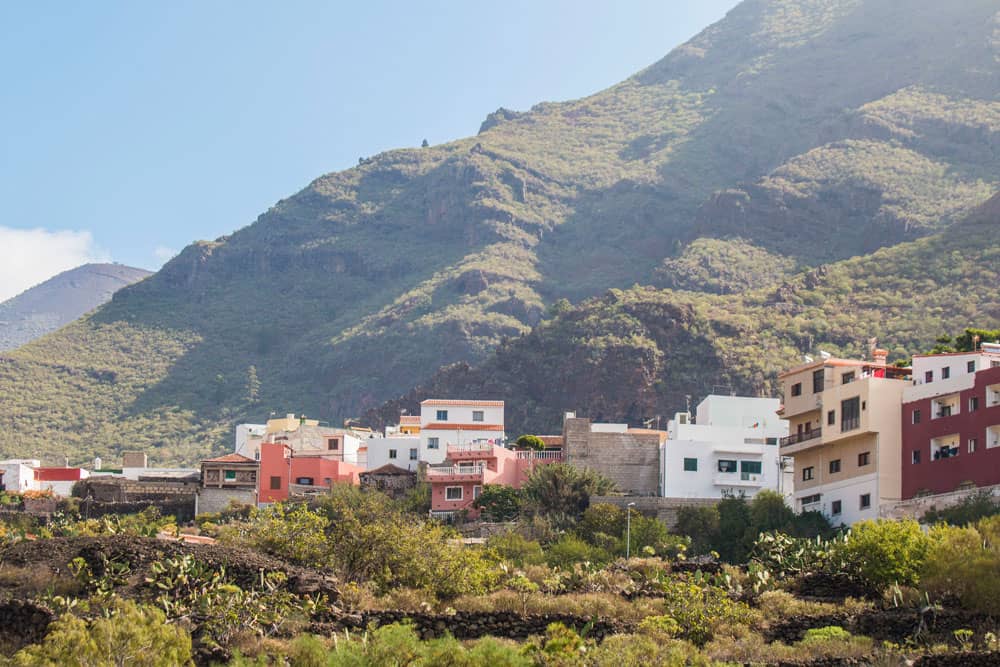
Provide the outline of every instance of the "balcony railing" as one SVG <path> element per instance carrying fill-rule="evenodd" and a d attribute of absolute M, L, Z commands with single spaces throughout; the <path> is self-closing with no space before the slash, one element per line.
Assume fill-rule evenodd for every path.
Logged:
<path fill-rule="evenodd" d="M 547 451 L 517 451 L 517 458 L 520 460 L 525 460 L 558 461 L 563 459 L 563 454 L 561 450 L 549 450 Z"/>
<path fill-rule="evenodd" d="M 471 442 L 473 443 L 453 444 L 448 444 L 446 448 L 450 451 L 463 452 L 491 452 L 494 445 L 484 442 Z"/>
<path fill-rule="evenodd" d="M 822 431 L 821 427 L 813 430 L 796 433 L 781 438 L 780 443 L 782 447 L 796 444 L 820 437 Z"/>
<path fill-rule="evenodd" d="M 486 466 L 483 464 L 475 465 L 442 465 L 428 466 L 426 471 L 428 479 L 437 478 L 441 479 L 466 477 L 475 478 L 482 478 Z"/>

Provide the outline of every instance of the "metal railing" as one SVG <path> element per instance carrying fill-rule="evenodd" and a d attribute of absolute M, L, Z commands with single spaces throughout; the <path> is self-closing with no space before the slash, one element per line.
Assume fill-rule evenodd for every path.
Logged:
<path fill-rule="evenodd" d="M 841 424 L 841 432 L 851 431 L 860 427 L 860 417 L 852 417 L 848 418 L 842 419 Z"/>
<path fill-rule="evenodd" d="M 426 470 L 428 477 L 439 476 L 476 475 L 482 475 L 486 467 L 483 463 L 472 465 L 440 465 L 428 466 Z"/>
<path fill-rule="evenodd" d="M 780 438 L 780 446 L 787 446 L 810 440 L 821 436 L 822 428 L 818 428 L 813 430 L 796 433 Z"/>
<path fill-rule="evenodd" d="M 563 454 L 561 450 L 551 450 L 549 451 L 517 451 L 517 458 L 523 460 L 563 460 Z"/>

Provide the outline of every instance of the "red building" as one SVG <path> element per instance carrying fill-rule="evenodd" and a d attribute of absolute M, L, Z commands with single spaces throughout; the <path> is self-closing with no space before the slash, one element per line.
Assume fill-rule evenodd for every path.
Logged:
<path fill-rule="evenodd" d="M 1000 484 L 1000 347 L 984 344 L 980 352 L 915 356 L 913 362 L 913 386 L 904 391 L 902 417 L 902 498 L 950 492 L 960 488 Z"/>
<path fill-rule="evenodd" d="M 258 503 L 282 502 L 288 499 L 290 489 L 293 494 L 302 494 L 324 488 L 330 488 L 332 484 L 344 482 L 359 485 L 359 474 L 365 471 L 363 467 L 337 460 L 321 452 L 313 453 L 292 453 L 291 449 L 283 443 L 261 443 L 260 448 L 260 471 L 258 477 Z"/>
<path fill-rule="evenodd" d="M 426 470 L 426 478 L 431 487 L 431 511 L 433 515 L 446 516 L 465 509 L 473 519 L 479 514 L 471 505 L 482 491 L 483 485 L 490 484 L 520 487 L 537 465 L 563 461 L 562 449 L 555 449 L 518 451 L 487 443 L 467 443 L 462 445 L 448 444 L 446 458 L 444 464 L 428 466 Z"/>

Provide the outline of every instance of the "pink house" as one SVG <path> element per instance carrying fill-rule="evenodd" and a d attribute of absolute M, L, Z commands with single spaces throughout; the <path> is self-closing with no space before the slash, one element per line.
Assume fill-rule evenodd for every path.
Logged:
<path fill-rule="evenodd" d="M 342 461 L 322 452 L 294 453 L 284 443 L 261 443 L 260 448 L 260 473 L 258 477 L 258 503 L 282 502 L 288 499 L 290 490 L 298 494 L 303 494 L 315 489 L 329 488 L 332 484 L 344 482 L 359 485 L 359 474 L 365 471 L 363 467 Z"/>
<path fill-rule="evenodd" d="M 428 466 L 426 477 L 431 486 L 431 514 L 435 516 L 447 516 L 465 509 L 473 519 L 479 514 L 471 505 L 487 484 L 520 487 L 537 465 L 563 461 L 562 449 L 547 449 L 540 451 L 507 449 L 500 446 L 482 443 L 468 443 L 459 445 L 448 444 L 444 464 Z"/>

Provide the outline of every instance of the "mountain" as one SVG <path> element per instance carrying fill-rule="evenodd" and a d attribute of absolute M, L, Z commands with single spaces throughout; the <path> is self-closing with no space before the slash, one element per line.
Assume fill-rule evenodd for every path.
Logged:
<path fill-rule="evenodd" d="M 629 369 L 637 386 L 651 378 L 670 387 L 635 396 L 634 407 L 610 397 L 600 416 L 632 419 L 716 384 L 760 392 L 772 387 L 775 368 L 820 345 L 850 351 L 873 329 L 899 354 L 967 324 L 995 325 L 981 295 L 951 294 L 949 285 L 977 280 L 981 268 L 964 259 L 990 246 L 951 251 L 956 270 L 924 273 L 922 248 L 948 248 L 1000 183 L 1000 14 L 994 0 L 943 3 L 936 0 L 746 0 L 721 20 L 637 75 L 585 99 L 490 113 L 476 136 L 433 147 L 392 151 L 361 160 L 356 168 L 323 176 L 230 236 L 191 245 L 150 278 L 123 290 L 94 314 L 0 358 L 0 429 L 42 455 L 92 456 L 142 446 L 161 462 L 190 461 L 228 443 L 234 421 L 293 411 L 331 420 L 361 414 L 434 379 L 437 369 L 457 363 L 484 370 L 523 341 L 538 341 L 533 364 L 520 367 L 542 389 L 578 386 L 577 405 Z M 550 396 L 524 412 L 524 425 L 550 421 L 559 401 Z M 261 382 L 259 397 L 246 390 L 251 366 Z M 893 317 L 886 315 L 906 303 L 925 305 Z"/>
<path fill-rule="evenodd" d="M 13 349 L 59 328 L 107 302 L 116 291 L 151 275 L 149 271 L 117 264 L 86 264 L 57 275 L 0 304 L 0 352 Z"/>

